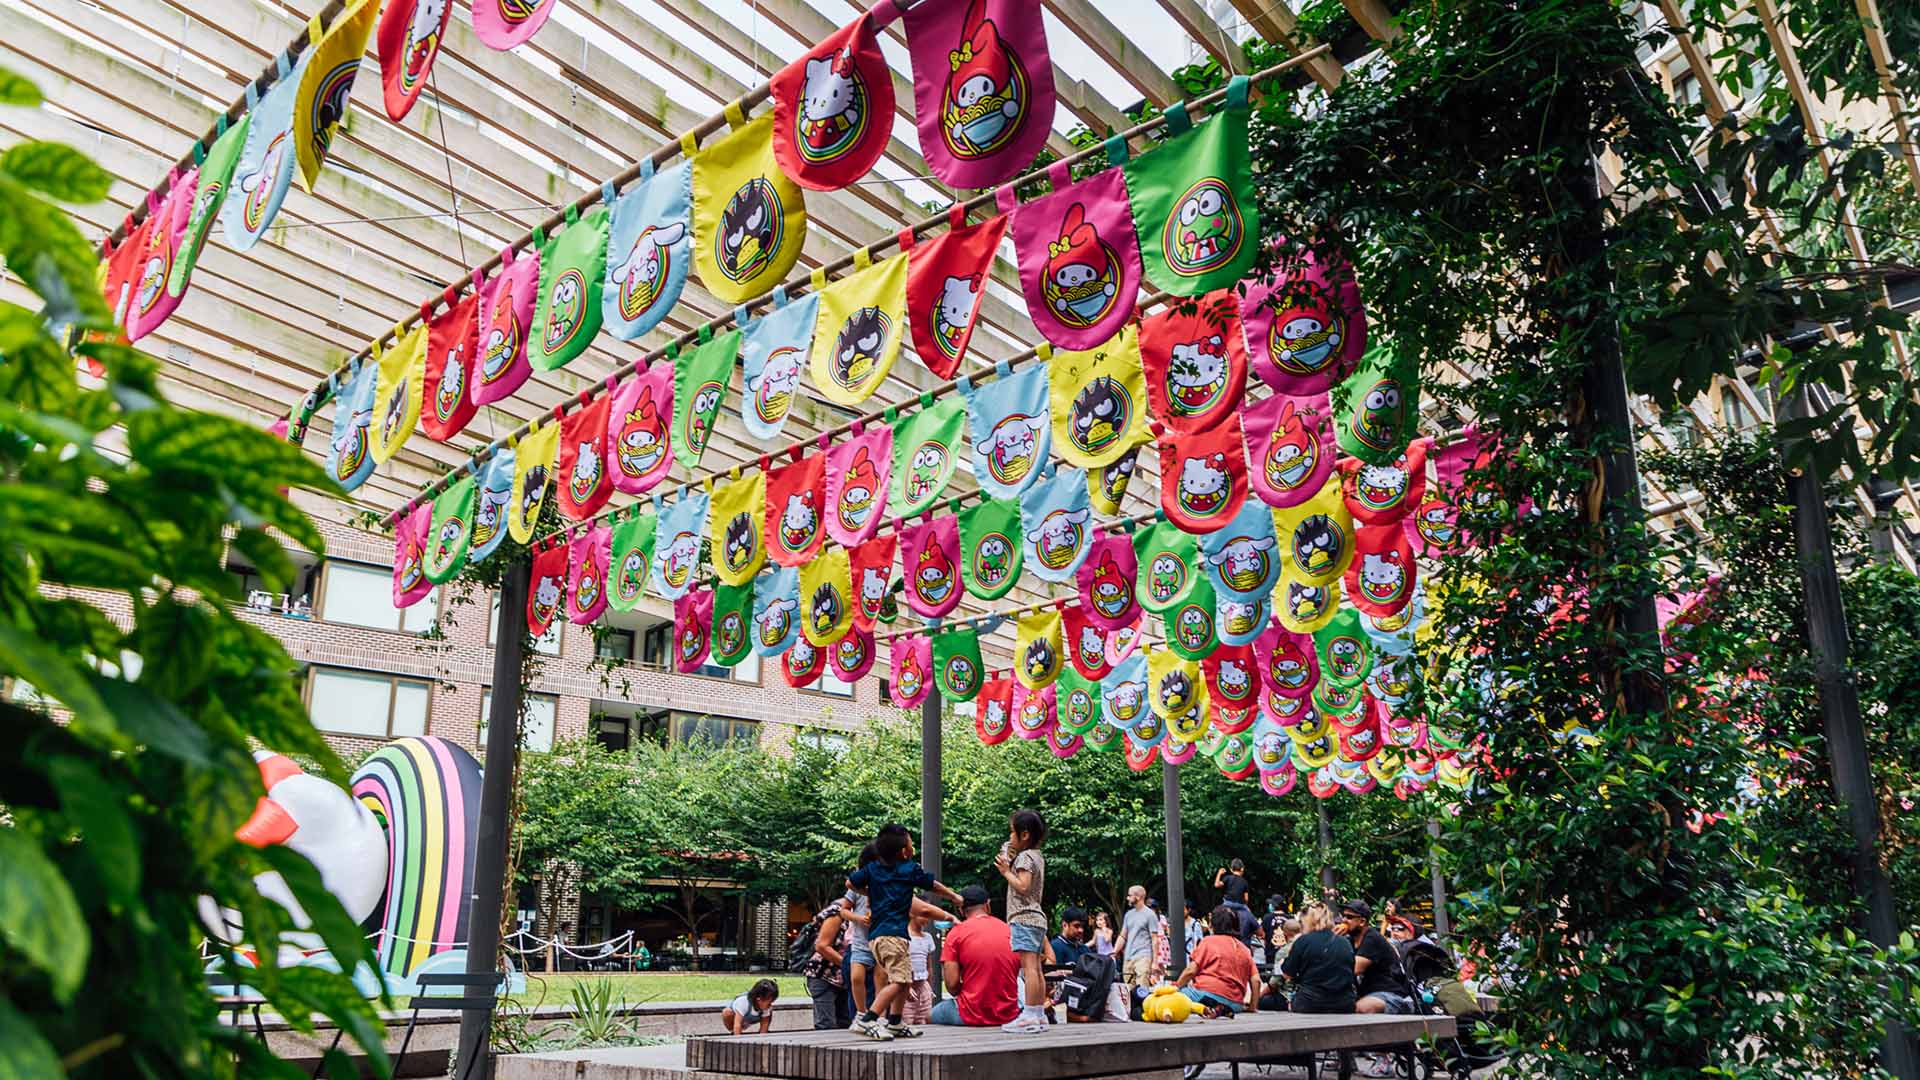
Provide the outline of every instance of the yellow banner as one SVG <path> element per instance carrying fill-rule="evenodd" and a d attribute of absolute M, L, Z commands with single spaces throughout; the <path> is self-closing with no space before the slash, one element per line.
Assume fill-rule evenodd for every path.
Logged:
<path fill-rule="evenodd" d="M 1092 350 L 1057 352 L 1048 363 L 1054 444 L 1068 463 L 1090 469 L 1111 464 L 1147 437 L 1147 400 L 1136 323 L 1129 322 L 1119 334 Z"/>
<path fill-rule="evenodd" d="M 811 356 L 811 375 L 814 386 L 831 401 L 853 406 L 867 399 L 881 385 L 896 360 L 906 328 L 907 258 L 904 254 L 867 266 L 821 290 Z M 856 266 L 867 257 L 864 248 L 855 254 Z"/>
<path fill-rule="evenodd" d="M 771 140 L 773 111 L 769 110 L 752 120 L 737 125 L 729 135 L 697 151 L 692 158 L 692 198 L 695 264 L 706 290 L 728 305 L 760 296 L 782 281 L 800 256 L 807 228 L 803 194 L 776 165 Z"/>
<path fill-rule="evenodd" d="M 522 544 L 530 543 L 540 515 L 541 506 L 549 490 L 557 454 L 559 427 L 557 422 L 550 422 L 519 440 L 515 447 L 515 469 L 511 498 L 507 508 L 508 530 L 513 539 Z"/>
<path fill-rule="evenodd" d="M 747 585 L 766 562 L 766 550 L 762 539 L 765 508 L 765 473 L 757 472 L 715 487 L 711 496 L 708 519 L 711 559 L 716 574 L 723 583 L 733 586 Z"/>
<path fill-rule="evenodd" d="M 402 335 L 379 359 L 375 400 L 376 415 L 371 452 L 376 464 L 385 464 L 414 433 L 422 405 L 427 325 L 421 322 Z"/>
<path fill-rule="evenodd" d="M 831 547 L 800 568 L 800 599 L 803 637 L 811 644 L 823 648 L 838 642 L 851 629 L 854 606 L 851 594 L 851 572 L 848 552 L 843 548 Z"/>
<path fill-rule="evenodd" d="M 292 137 L 303 186 L 311 192 L 324 163 L 331 139 L 338 127 L 346 118 L 352 87 L 381 6 L 379 0 L 359 0 L 339 16 L 313 46 L 295 95 L 292 129 Z"/>
<path fill-rule="evenodd" d="M 1057 609 L 1049 608 L 1044 611 L 1023 616 L 1018 621 L 1013 667 L 1018 680 L 1029 689 L 1039 690 L 1054 683 L 1062 667 L 1062 615 Z"/>

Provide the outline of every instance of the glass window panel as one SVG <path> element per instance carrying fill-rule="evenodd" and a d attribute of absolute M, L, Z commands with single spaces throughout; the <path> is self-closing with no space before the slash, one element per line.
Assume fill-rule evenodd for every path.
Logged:
<path fill-rule="evenodd" d="M 536 651 L 548 655 L 560 655 L 564 619 L 556 619 L 550 625 L 547 633 L 535 639 L 533 644 Z M 497 632 L 500 605 L 499 594 L 495 592 L 490 605 L 487 642 L 490 647 L 497 645 Z"/>
<path fill-rule="evenodd" d="M 399 626 L 399 618 L 392 604 L 392 574 L 367 567 L 339 562 L 329 564 L 325 576 L 321 615 L 326 620 L 376 628 L 391 629 Z"/>
<path fill-rule="evenodd" d="M 315 726 L 327 731 L 378 736 L 386 735 L 394 683 L 390 677 L 342 670 L 314 669 L 310 700 L 310 713 Z"/>
<path fill-rule="evenodd" d="M 391 734 L 396 736 L 425 734 L 428 726 L 429 688 L 427 683 L 402 680 L 396 682 L 393 703 L 393 713 L 390 729 Z"/>

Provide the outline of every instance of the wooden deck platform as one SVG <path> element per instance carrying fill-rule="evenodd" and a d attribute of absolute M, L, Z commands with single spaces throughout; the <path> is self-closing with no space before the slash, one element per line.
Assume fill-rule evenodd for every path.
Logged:
<path fill-rule="evenodd" d="M 1284 1056 L 1411 1042 L 1426 1034 L 1442 1038 L 1456 1033 L 1453 1019 L 1441 1016 L 1341 1016 L 1266 1013 L 1236 1018 L 1171 1025 L 1142 1023 L 1065 1025 L 1042 1034 L 1010 1035 L 991 1028 L 925 1027 L 923 1037 L 882 1043 L 866 1040 L 845 1031 L 775 1034 L 763 1037 L 696 1037 L 687 1042 L 686 1065 L 696 1071 L 787 1080 L 1055 1080 L 1135 1074 L 1210 1062 Z"/>

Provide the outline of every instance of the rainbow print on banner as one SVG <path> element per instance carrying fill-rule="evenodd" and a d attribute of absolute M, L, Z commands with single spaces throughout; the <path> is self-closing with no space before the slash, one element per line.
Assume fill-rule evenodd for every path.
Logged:
<path fill-rule="evenodd" d="M 691 155 L 695 266 L 707 290 L 723 303 L 738 304 L 762 294 L 782 281 L 797 261 L 808 229 L 803 193 L 776 165 L 771 141 L 773 114 L 767 111 L 749 122 L 735 101 L 725 111 L 734 131 Z"/>
<path fill-rule="evenodd" d="M 1053 121 L 1055 90 L 1040 6 L 1028 0 L 969 0 L 965 2 L 918 3 L 907 10 L 904 19 L 914 75 L 915 113 L 922 152 L 936 178 L 953 188 L 990 188 L 1025 169 L 1045 142 Z"/>
<path fill-rule="evenodd" d="M 390 0 L 379 22 L 376 47 L 381 67 L 384 105 L 389 118 L 396 122 L 402 120 L 425 88 L 433 64 L 442 45 L 452 5 L 448 0 Z"/>
<path fill-rule="evenodd" d="M 773 153 L 785 175 L 804 188 L 832 191 L 857 181 L 869 171 L 885 150 L 891 135 L 895 101 L 892 77 L 875 35 L 876 27 L 891 21 L 897 10 L 890 2 L 870 13 L 863 13 L 773 75 L 769 87 L 774 106 Z"/>
<path fill-rule="evenodd" d="M 436 736 L 399 738 L 371 754 L 350 777 L 350 793 L 384 822 L 388 844 L 388 881 L 377 954 L 384 973 L 405 978 L 437 954 L 460 951 L 468 938 L 468 906 L 477 836 L 482 771 L 473 757 L 459 746 Z"/>
<path fill-rule="evenodd" d="M 302 73 L 294 103 L 292 131 L 295 153 L 304 188 L 311 192 L 324 163 L 334 132 L 346 118 L 353 83 L 377 20 L 380 0 L 358 0 L 336 19 L 312 48 L 312 59 Z M 318 29 L 317 17 L 311 27 Z"/>
<path fill-rule="evenodd" d="M 478 0 L 472 6 L 473 30 L 481 42 L 496 50 L 509 50 L 531 39 L 549 18 L 555 0 Z"/>
<path fill-rule="evenodd" d="M 744 428 L 757 439 L 777 439 L 803 390 L 803 379 L 812 342 L 820 296 L 814 292 L 788 303 L 783 290 L 775 291 L 775 310 L 743 326 L 740 354 L 745 378 L 740 414 Z"/>
<path fill-rule="evenodd" d="M 605 278 L 602 288 L 603 326 L 621 340 L 636 340 L 657 326 L 676 305 L 684 289 L 691 263 L 690 218 L 690 168 L 681 162 L 655 175 L 652 158 L 642 159 L 640 183 L 613 203 L 605 257 Z"/>
<path fill-rule="evenodd" d="M 906 330 L 906 290 L 908 259 L 902 254 L 875 264 L 864 247 L 853 252 L 855 273 L 821 288 L 811 356 L 811 379 L 821 395 L 838 404 L 852 406 L 867 400 L 884 381 L 897 358 Z"/>
<path fill-rule="evenodd" d="M 266 232 L 282 205 L 297 166 L 292 145 L 294 98 L 314 54 L 310 49 L 302 54 L 298 66 L 289 71 L 282 55 L 278 62 L 279 79 L 249 112 L 246 137 L 232 175 L 231 192 L 221 209 L 221 226 L 228 245 L 238 252 L 249 251 Z"/>
<path fill-rule="evenodd" d="M 990 496 L 1004 498 L 1016 497 L 1029 487 L 1050 455 L 1051 424 L 1048 412 L 1048 374 L 1044 364 L 1010 375 L 1010 365 L 1003 360 L 995 370 L 995 379 L 978 388 L 964 376 L 957 385 L 966 402 L 970 431 L 969 439 L 975 478 Z"/>

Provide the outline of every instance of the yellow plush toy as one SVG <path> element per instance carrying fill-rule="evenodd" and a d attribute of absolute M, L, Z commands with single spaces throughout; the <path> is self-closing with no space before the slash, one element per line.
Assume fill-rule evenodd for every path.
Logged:
<path fill-rule="evenodd" d="M 1163 984 L 1154 989 L 1142 1004 L 1142 1019 L 1150 1022 L 1167 1023 L 1180 1023 L 1201 1011 L 1193 1001 L 1170 984 Z"/>

